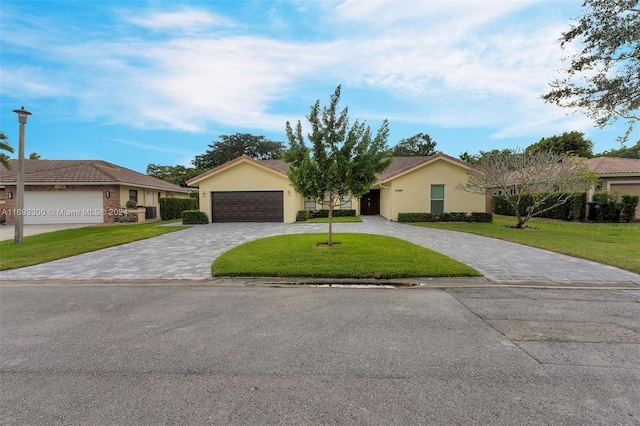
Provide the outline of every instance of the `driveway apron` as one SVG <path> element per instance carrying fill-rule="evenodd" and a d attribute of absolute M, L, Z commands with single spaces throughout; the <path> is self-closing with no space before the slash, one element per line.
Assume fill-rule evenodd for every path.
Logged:
<path fill-rule="evenodd" d="M 30 267 L 0 272 L 0 280 L 31 279 L 85 279 L 96 278 L 119 279 L 183 278 L 202 278 L 211 276 L 210 265 L 219 255 L 240 244 L 257 239 L 277 235 L 319 232 L 327 233 L 327 224 L 224 223 L 202 225 L 152 238 Z M 439 252 L 467 264 L 481 272 L 488 279 L 494 281 L 561 281 L 584 282 L 629 282 L 640 284 L 640 275 L 612 267 L 543 250 L 490 238 L 459 232 L 412 226 L 388 221 L 378 216 L 364 216 L 362 223 L 334 223 L 334 232 L 353 232 L 377 234 L 400 238 Z"/>

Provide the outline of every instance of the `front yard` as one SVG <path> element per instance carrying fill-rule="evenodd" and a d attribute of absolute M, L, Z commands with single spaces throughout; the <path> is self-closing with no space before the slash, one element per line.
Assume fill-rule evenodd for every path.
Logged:
<path fill-rule="evenodd" d="M 500 239 L 544 249 L 613 266 L 636 273 L 640 273 L 640 224 L 636 223 L 625 224 L 569 222 L 545 219 L 532 219 L 527 224 L 533 229 L 513 229 L 508 226 L 515 224 L 515 219 L 511 217 L 494 215 L 494 223 L 459 223 L 449 222 L 417 223 L 413 225 L 461 231 Z"/>

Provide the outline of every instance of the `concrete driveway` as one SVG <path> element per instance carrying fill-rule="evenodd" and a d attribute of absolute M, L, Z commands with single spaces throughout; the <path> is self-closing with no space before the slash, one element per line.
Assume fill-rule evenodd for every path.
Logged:
<path fill-rule="evenodd" d="M 316 232 L 327 233 L 327 224 L 224 223 L 198 226 L 153 238 L 26 268 L 0 272 L 0 280 L 49 279 L 97 279 L 210 278 L 210 264 L 221 254 L 242 243 L 260 238 L 277 235 Z M 469 265 L 481 272 L 486 278 L 495 282 L 510 281 L 542 281 L 596 283 L 631 283 L 640 284 L 640 275 L 609 266 L 504 241 L 458 232 L 418 227 L 388 221 L 380 217 L 365 216 L 362 223 L 334 223 L 334 232 L 355 232 L 394 236 L 437 251 Z"/>

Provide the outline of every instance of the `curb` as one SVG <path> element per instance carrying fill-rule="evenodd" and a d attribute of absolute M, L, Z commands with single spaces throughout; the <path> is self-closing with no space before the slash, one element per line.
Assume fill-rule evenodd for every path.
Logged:
<path fill-rule="evenodd" d="M 580 289 L 603 290 L 640 290 L 640 285 L 632 282 L 568 281 L 534 281 L 512 280 L 490 280 L 486 278 L 428 278 L 374 279 L 345 279 L 294 277 L 194 277 L 192 278 L 146 278 L 142 279 L 122 278 L 56 279 L 0 280 L 0 287 L 16 287 L 39 286 L 45 287 L 60 286 L 128 286 L 132 287 L 159 286 L 188 287 L 250 287 L 285 288 L 304 287 L 327 288 L 376 288 L 399 289 L 440 289 L 463 288 L 522 288 L 545 289 Z"/>

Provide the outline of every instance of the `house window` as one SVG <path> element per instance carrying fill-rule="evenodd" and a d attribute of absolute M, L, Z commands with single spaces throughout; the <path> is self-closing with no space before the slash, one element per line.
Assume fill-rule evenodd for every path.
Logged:
<path fill-rule="evenodd" d="M 444 211 L 445 185 L 431 185 L 431 213 L 443 213 Z"/>
<path fill-rule="evenodd" d="M 343 195 L 341 199 L 341 204 L 340 209 L 352 209 L 352 198 L 351 194 L 346 194 L 348 195 Z"/>
<path fill-rule="evenodd" d="M 138 191 L 136 190 L 129 190 L 129 200 L 137 203 L 138 201 Z"/>
<path fill-rule="evenodd" d="M 311 197 L 305 197 L 304 204 L 304 209 L 307 210 L 315 210 L 316 208 L 316 204 L 315 200 Z"/>

